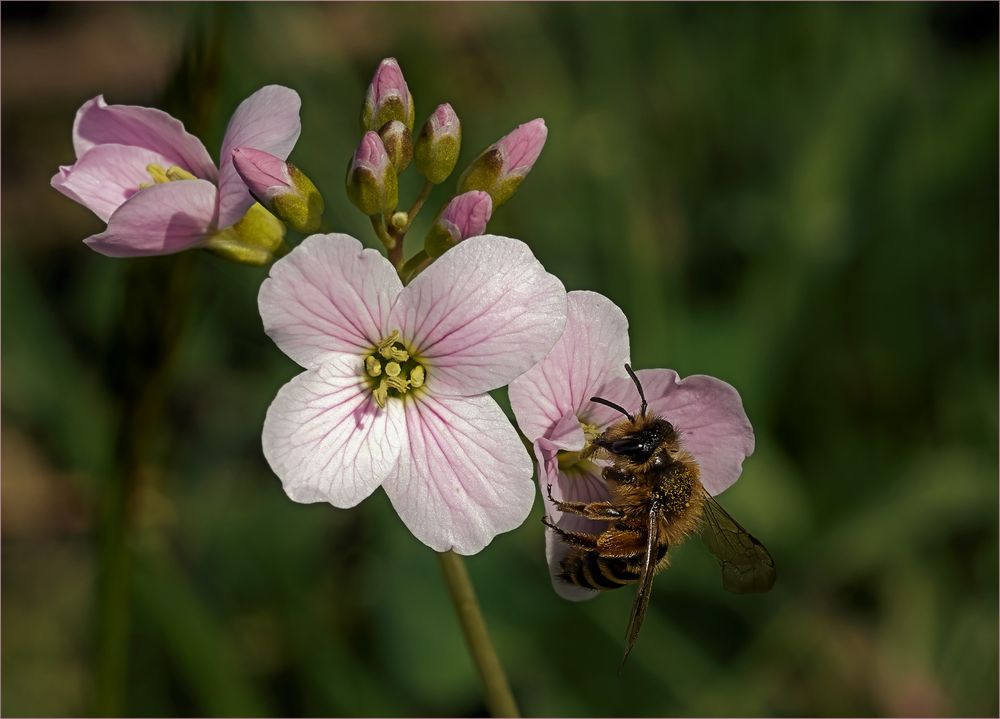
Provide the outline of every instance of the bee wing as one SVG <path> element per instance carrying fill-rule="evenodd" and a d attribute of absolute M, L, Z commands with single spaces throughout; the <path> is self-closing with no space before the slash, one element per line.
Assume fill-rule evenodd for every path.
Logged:
<path fill-rule="evenodd" d="M 657 549 L 659 545 L 659 510 L 653 505 L 648 515 L 646 548 L 637 591 L 632 607 L 626 635 L 626 650 L 622 661 L 623 665 L 634 645 L 646 612 L 650 599 L 656 561 Z"/>
<path fill-rule="evenodd" d="M 726 590 L 736 593 L 768 592 L 775 583 L 776 573 L 772 557 L 763 545 L 740 525 L 710 496 L 706 494 L 703 513 L 704 520 L 701 531 L 702 540 L 718 561 L 722 571 L 723 585 Z"/>

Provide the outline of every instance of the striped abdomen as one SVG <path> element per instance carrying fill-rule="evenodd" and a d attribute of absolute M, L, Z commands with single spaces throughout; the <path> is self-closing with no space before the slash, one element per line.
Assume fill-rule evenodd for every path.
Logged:
<path fill-rule="evenodd" d="M 584 588 L 602 591 L 618 588 L 639 581 L 643 556 L 639 555 L 627 558 L 610 558 L 601 556 L 596 550 L 587 550 L 575 549 L 567 554 L 562 561 L 562 571 L 558 577 L 564 581 Z M 656 563 L 660 563 L 667 551 L 667 544 L 662 544 L 657 549 Z"/>

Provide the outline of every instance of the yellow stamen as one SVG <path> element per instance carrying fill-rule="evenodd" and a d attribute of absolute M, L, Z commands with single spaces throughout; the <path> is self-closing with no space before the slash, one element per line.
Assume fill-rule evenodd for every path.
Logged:
<path fill-rule="evenodd" d="M 379 343 L 376 348 L 379 354 L 384 358 L 400 362 L 404 362 L 409 359 L 409 355 L 405 350 L 394 345 L 399 342 L 400 335 L 399 330 L 393 330 L 389 337 L 386 338 Z"/>
<path fill-rule="evenodd" d="M 417 365 L 410 371 L 409 380 L 411 388 L 416 389 L 423 385 L 425 378 L 425 371 L 422 365 Z"/>
<path fill-rule="evenodd" d="M 368 356 L 365 361 L 366 372 L 371 377 L 378 377 L 382 372 L 382 368 L 381 364 L 375 356 Z"/>
<path fill-rule="evenodd" d="M 398 377 L 401 371 L 401 367 L 396 361 L 391 361 L 386 364 L 385 371 L 388 376 L 393 378 Z"/>
<path fill-rule="evenodd" d="M 406 392 L 408 388 L 408 384 L 406 380 L 398 377 L 387 377 L 382 380 L 390 389 L 394 389 L 402 394 Z"/>
<path fill-rule="evenodd" d="M 165 175 L 170 181 L 187 180 L 192 180 L 197 179 L 196 176 L 189 172 L 178 166 L 174 165 L 167 169 Z"/>
<path fill-rule="evenodd" d="M 151 176 L 156 184 L 162 184 L 170 181 L 166 170 L 159 164 L 152 163 L 146 166 L 147 173 Z"/>
<path fill-rule="evenodd" d="M 388 388 L 385 379 L 382 379 L 377 387 L 373 391 L 374 398 L 379 407 L 384 409 L 386 405 L 388 397 Z"/>

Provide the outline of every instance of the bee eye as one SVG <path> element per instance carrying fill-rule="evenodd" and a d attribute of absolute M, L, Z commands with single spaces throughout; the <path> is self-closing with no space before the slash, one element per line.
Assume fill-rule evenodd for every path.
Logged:
<path fill-rule="evenodd" d="M 610 452 L 625 456 L 634 461 L 645 461 L 650 456 L 650 448 L 648 444 L 635 436 L 629 436 L 612 442 L 606 447 Z"/>

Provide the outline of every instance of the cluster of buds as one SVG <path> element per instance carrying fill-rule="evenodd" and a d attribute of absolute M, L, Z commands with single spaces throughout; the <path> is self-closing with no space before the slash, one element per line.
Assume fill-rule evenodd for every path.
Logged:
<path fill-rule="evenodd" d="M 397 233 L 386 245 L 392 248 L 409 227 L 415 214 L 432 188 L 445 182 L 455 170 L 460 155 L 462 132 L 461 123 L 450 103 L 439 104 L 413 138 L 415 104 L 399 65 L 393 57 L 381 61 L 368 88 L 361 112 L 362 139 L 348 166 L 346 181 L 348 195 L 353 203 L 377 225 L 387 221 L 387 232 Z M 431 258 L 436 258 L 462 240 L 483 233 L 494 209 L 508 200 L 531 170 L 545 143 L 547 130 L 543 120 L 537 119 L 522 125 L 482 151 L 460 176 L 457 193 L 437 215 L 425 240 L 424 251 Z M 412 163 L 426 181 L 424 191 L 410 212 L 399 212 L 399 177 Z"/>

